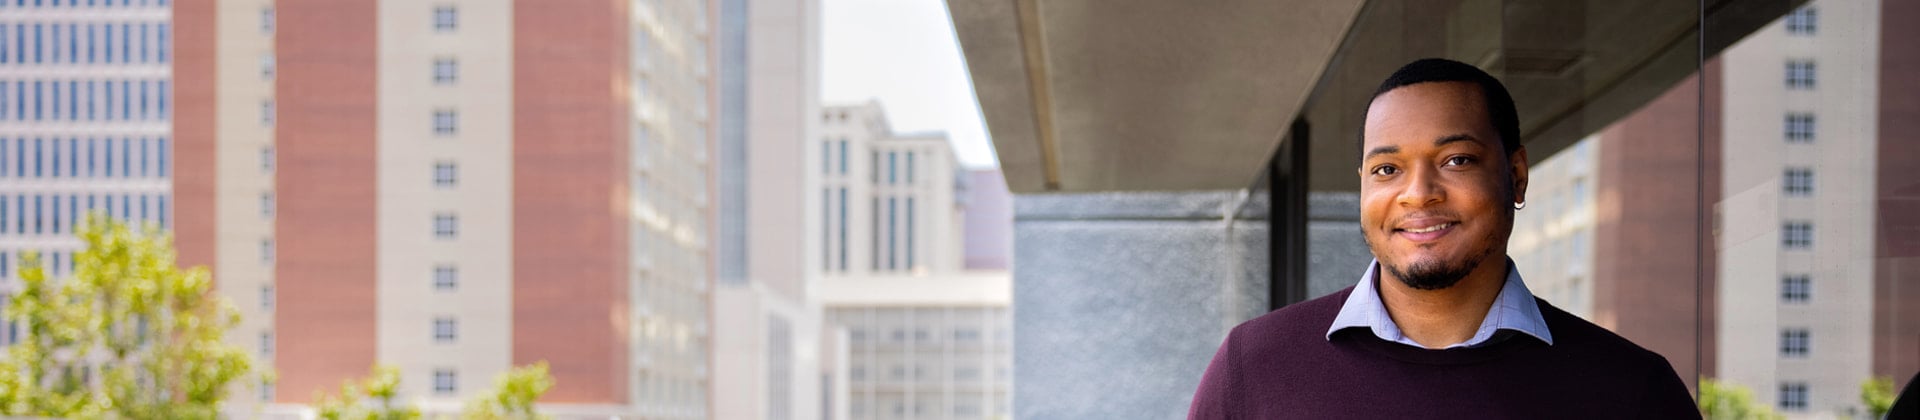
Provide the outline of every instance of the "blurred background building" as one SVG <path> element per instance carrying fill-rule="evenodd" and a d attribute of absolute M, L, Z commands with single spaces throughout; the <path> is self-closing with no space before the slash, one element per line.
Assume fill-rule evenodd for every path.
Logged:
<path fill-rule="evenodd" d="M 450 413 L 512 366 L 548 361 L 559 384 L 545 398 L 552 412 L 567 415 L 703 418 L 707 416 L 712 149 L 711 16 L 706 2 L 378 2 L 191 0 L 174 5 L 172 17 L 192 23 L 176 44 L 183 53 L 172 69 L 190 82 L 176 87 L 183 100 L 174 120 L 187 173 L 174 186 L 192 194 L 174 206 L 188 224 L 176 231 L 183 264 L 211 264 L 219 289 L 243 309 L 245 323 L 231 339 L 252 348 L 279 379 L 234 399 L 269 403 L 261 411 L 236 403 L 236 416 L 293 415 L 319 391 L 335 392 L 342 381 L 366 376 L 376 362 L 402 369 L 402 396 L 433 413 Z"/>
<path fill-rule="evenodd" d="M 967 419 L 1004 418 L 1010 414 L 1012 380 L 1011 283 L 1006 270 L 1010 199 L 996 170 L 967 171 L 957 166 L 949 140 L 941 133 L 895 133 L 890 126 L 879 103 L 825 107 L 820 116 L 823 126 L 817 154 L 808 153 L 809 186 L 820 193 L 809 201 L 817 216 L 808 231 L 809 265 L 816 276 L 815 296 L 826 313 L 831 365 L 822 382 L 827 392 L 826 418 L 871 419 Z"/>
<path fill-rule="evenodd" d="M 174 229 L 173 199 L 175 162 L 171 121 L 178 108 L 173 92 L 174 23 L 166 2 L 96 4 L 24 2 L 0 2 L 0 90 L 0 280 L 0 307 L 20 286 L 15 274 L 24 253 L 37 252 L 55 277 L 71 274 L 74 252 L 83 244 L 72 233 L 88 211 L 104 211 L 114 218 Z M 18 327 L 0 331 L 0 345 L 18 340 Z"/>

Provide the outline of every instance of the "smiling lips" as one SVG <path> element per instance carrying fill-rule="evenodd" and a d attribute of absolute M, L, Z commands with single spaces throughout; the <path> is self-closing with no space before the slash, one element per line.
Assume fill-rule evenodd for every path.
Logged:
<path fill-rule="evenodd" d="M 1426 242 L 1435 240 L 1451 232 L 1460 223 L 1455 221 L 1444 221 L 1436 219 L 1416 219 L 1394 229 L 1393 232 L 1415 242 Z"/>

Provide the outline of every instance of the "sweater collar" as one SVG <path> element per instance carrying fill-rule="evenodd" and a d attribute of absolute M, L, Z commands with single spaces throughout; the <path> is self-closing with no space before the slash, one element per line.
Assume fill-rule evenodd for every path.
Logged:
<path fill-rule="evenodd" d="M 1464 347 L 1471 348 L 1491 344 L 1500 330 L 1509 330 L 1530 335 L 1549 345 L 1553 343 L 1552 336 L 1533 296 L 1527 288 L 1512 261 L 1508 259 L 1508 273 L 1503 286 L 1475 334 L 1466 341 L 1443 347 L 1447 349 Z M 1370 263 L 1367 269 L 1344 303 L 1326 334 L 1329 341 L 1335 332 L 1349 328 L 1367 328 L 1379 339 L 1420 348 L 1425 348 L 1404 335 L 1391 318 L 1377 291 L 1379 263 L 1376 259 Z"/>

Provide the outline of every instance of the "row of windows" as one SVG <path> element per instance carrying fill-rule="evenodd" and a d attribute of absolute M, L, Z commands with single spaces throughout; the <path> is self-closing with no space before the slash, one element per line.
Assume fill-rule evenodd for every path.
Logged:
<path fill-rule="evenodd" d="M 54 277 L 69 275 L 73 273 L 76 266 L 74 256 L 79 251 L 69 250 L 39 250 L 35 251 L 41 259 L 40 267 L 47 270 L 47 274 Z M 27 253 L 26 251 L 0 251 L 0 278 L 17 278 L 16 268 L 25 268 L 24 259 Z M 1 299 L 6 295 L 0 295 Z"/>
<path fill-rule="evenodd" d="M 161 121 L 169 118 L 169 81 L 165 79 L 132 80 L 126 79 L 70 80 L 0 80 L 0 121 Z"/>
<path fill-rule="evenodd" d="M 1785 83 L 1788 88 L 1802 90 L 1814 88 L 1816 83 L 1816 75 L 1814 62 L 1810 60 L 1790 60 L 1785 63 Z"/>
<path fill-rule="evenodd" d="M 1817 32 L 1818 15 L 1816 8 L 1808 6 L 1802 7 L 1788 14 L 1784 19 L 1787 32 L 1792 35 L 1808 36 L 1813 35 Z"/>
<path fill-rule="evenodd" d="M 0 235 L 49 235 L 72 234 L 87 212 L 99 210 L 116 219 L 140 222 L 156 222 L 163 229 L 168 227 L 168 196 L 164 194 L 11 194 L 0 196 Z M 5 271 L 4 264 L 0 264 L 0 271 Z"/>
<path fill-rule="evenodd" d="M 1789 221 L 1782 224 L 1782 247 L 1789 250 L 1806 250 L 1811 248 L 1813 237 L 1813 230 L 1812 223 L 1807 221 Z"/>
<path fill-rule="evenodd" d="M 0 23 L 0 64 L 164 64 L 170 61 L 170 24 L 162 22 L 118 23 L 94 22 L 70 22 L 66 23 Z"/>
<path fill-rule="evenodd" d="M 872 269 L 876 271 L 883 270 L 901 270 L 914 268 L 916 263 L 915 241 L 916 242 L 915 197 L 888 197 L 884 199 L 875 196 L 872 200 L 872 238 L 873 242 Z M 883 231 L 880 224 L 884 214 L 885 224 Z M 885 206 L 883 214 L 881 204 L 884 200 Z M 839 229 L 847 229 L 843 222 Z M 901 226 L 904 218 L 904 230 Z M 904 214 L 901 210 L 904 203 Z"/>
<path fill-rule="evenodd" d="M 0 178 L 165 178 L 169 176 L 171 151 L 167 137 L 146 138 L 0 138 Z"/>
<path fill-rule="evenodd" d="M 144 7 L 151 6 L 162 7 L 170 5 L 168 0 L 13 0 L 9 1 L 0 1 L 0 8 L 13 7 L 109 7 L 115 6 L 126 7 Z"/>
<path fill-rule="evenodd" d="M 1809 113 L 1788 113 L 1783 118 L 1783 135 L 1788 143 L 1811 143 L 1815 137 L 1815 116 Z"/>
<path fill-rule="evenodd" d="M 1813 194 L 1814 185 L 1813 172 L 1811 168 L 1788 168 L 1783 171 L 1783 179 L 1782 186 L 1784 194 L 1790 196 L 1809 196 Z"/>
<path fill-rule="evenodd" d="M 1795 274 L 1783 276 L 1781 282 L 1781 300 L 1786 303 L 1802 303 L 1809 302 L 1811 297 L 1811 280 L 1809 275 L 1805 274 Z"/>
<path fill-rule="evenodd" d="M 1779 385 L 1778 402 L 1778 407 L 1784 411 L 1805 411 L 1808 406 L 1809 392 L 1809 387 L 1807 383 L 1803 382 L 1784 382 Z"/>
<path fill-rule="evenodd" d="M 978 366 L 961 365 L 953 367 L 951 375 L 948 379 L 964 382 L 973 382 L 982 380 L 982 369 Z M 905 365 L 895 364 L 890 367 L 888 379 L 895 381 L 904 381 L 908 379 L 908 370 Z M 865 365 L 855 365 L 849 369 L 849 379 L 856 382 L 869 380 Z M 918 380 L 939 379 L 930 377 L 925 366 L 915 365 L 912 369 L 911 379 Z M 1003 365 L 996 372 L 997 377 L 1005 379 L 1010 372 Z"/>
<path fill-rule="evenodd" d="M 877 185 L 882 183 L 890 185 L 903 183 L 910 185 L 914 184 L 916 175 L 915 164 L 917 153 L 912 151 L 903 152 L 889 151 L 884 153 L 885 175 L 883 179 L 882 174 L 882 152 L 875 150 L 872 154 L 872 169 L 871 182 Z M 902 156 L 904 154 L 904 171 L 899 170 Z M 841 165 L 844 166 L 845 157 L 843 152 Z M 902 176 L 904 172 L 904 183 Z"/>

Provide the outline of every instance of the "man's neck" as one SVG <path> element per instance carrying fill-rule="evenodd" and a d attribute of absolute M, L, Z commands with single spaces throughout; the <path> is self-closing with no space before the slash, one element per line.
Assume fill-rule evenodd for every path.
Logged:
<path fill-rule="evenodd" d="M 1505 256 L 1490 256 L 1453 286 L 1435 290 L 1421 290 L 1410 287 L 1393 276 L 1389 270 L 1379 270 L 1377 289 L 1389 315 L 1403 335 L 1426 348 L 1436 349 L 1467 341 L 1474 336 L 1504 285 L 1509 267 Z"/>

